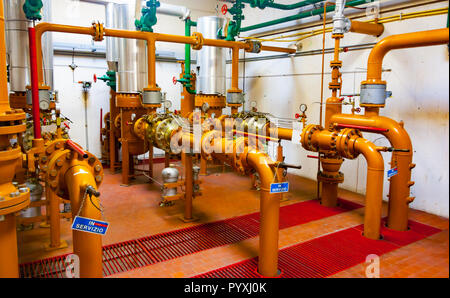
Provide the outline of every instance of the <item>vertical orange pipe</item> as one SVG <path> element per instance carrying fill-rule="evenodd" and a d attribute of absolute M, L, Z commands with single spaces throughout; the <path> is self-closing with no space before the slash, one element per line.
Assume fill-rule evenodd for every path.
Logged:
<path fill-rule="evenodd" d="M 96 182 L 93 175 L 87 167 L 80 165 L 75 165 L 66 172 L 64 177 L 69 193 L 72 209 L 72 219 L 77 215 L 84 199 L 83 208 L 80 213 L 80 216 L 93 219 L 101 219 L 101 212 L 90 202 L 89 197 L 84 195 L 87 186 L 91 186 L 96 187 Z M 100 278 L 103 276 L 102 269 L 102 236 L 90 233 L 73 230 L 73 250 L 80 260 L 80 278 Z M 99 199 L 93 196 L 92 200 L 99 209 L 100 204 Z"/>
<path fill-rule="evenodd" d="M 247 156 L 247 161 L 259 174 L 261 181 L 260 206 L 260 228 L 258 273 L 266 277 L 275 277 L 279 274 L 278 265 L 278 252 L 279 230 L 279 213 L 281 194 L 270 194 L 270 185 L 279 181 L 276 179 L 276 171 L 272 169 L 273 162 L 268 157 L 266 154 L 259 152 L 250 152 Z"/>
<path fill-rule="evenodd" d="M 17 239 L 16 222 L 15 213 L 4 215 L 5 219 L 0 222 L 0 278 L 18 278 L 19 276 L 18 258 L 17 245 Z"/>
<path fill-rule="evenodd" d="M 184 156 L 185 178 L 185 206 L 184 219 L 187 220 L 193 220 L 192 209 L 193 187 L 193 170 L 192 172 L 193 166 L 192 155 L 188 153 L 182 153 Z"/>
<path fill-rule="evenodd" d="M 59 199 L 55 193 L 47 183 L 46 186 L 46 193 L 49 206 L 49 210 L 50 232 L 50 241 L 49 248 L 57 248 L 61 246 L 60 233 L 60 204 Z"/>
<path fill-rule="evenodd" d="M 370 239 L 379 240 L 380 238 L 380 233 L 382 210 L 383 183 L 384 173 L 384 164 L 382 155 L 377 150 L 375 145 L 367 140 L 360 138 L 358 138 L 355 143 L 355 149 L 359 152 L 363 154 L 366 159 L 368 168 L 367 173 L 365 214 L 364 217 L 364 236 Z"/>
<path fill-rule="evenodd" d="M 242 91 L 239 88 L 239 48 L 237 47 L 233 47 L 232 50 L 232 76 L 231 89 L 228 91 L 231 92 L 238 93 Z"/>

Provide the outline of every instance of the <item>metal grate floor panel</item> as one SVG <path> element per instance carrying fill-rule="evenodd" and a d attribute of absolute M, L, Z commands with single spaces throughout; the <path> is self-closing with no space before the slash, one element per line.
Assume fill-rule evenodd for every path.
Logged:
<path fill-rule="evenodd" d="M 410 230 L 405 232 L 400 232 L 392 230 L 386 228 L 382 228 L 383 240 L 374 240 L 368 239 L 362 236 L 363 227 L 362 225 L 330 234 L 282 249 L 279 254 L 279 267 L 282 272 L 280 278 L 322 278 L 330 276 L 361 263 L 365 262 L 367 255 L 372 254 L 381 255 L 432 235 L 442 230 L 410 220 Z M 195 276 L 197 278 L 259 278 L 261 277 L 257 272 L 258 261 L 256 257 L 244 261 Z"/>
<path fill-rule="evenodd" d="M 186 228 L 105 246 L 103 248 L 103 276 L 108 276 L 132 270 L 206 250 L 242 241 L 257 236 L 259 232 L 259 212 L 215 222 L 202 224 Z M 317 200 L 312 200 L 284 206 L 280 208 L 280 230 L 338 214 L 362 207 L 358 204 L 344 200 L 340 200 L 340 207 L 332 208 L 321 206 Z M 41 260 L 20 265 L 20 276 L 26 278 L 65 278 L 65 263 L 66 255 Z"/>

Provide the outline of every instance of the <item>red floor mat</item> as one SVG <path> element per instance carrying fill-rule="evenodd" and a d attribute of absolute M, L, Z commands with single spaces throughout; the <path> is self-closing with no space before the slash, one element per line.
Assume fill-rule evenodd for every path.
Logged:
<path fill-rule="evenodd" d="M 377 241 L 368 239 L 362 236 L 363 225 L 361 225 L 317 238 L 280 250 L 279 257 L 279 267 L 282 272 L 281 278 L 318 278 L 327 277 L 354 266 L 363 262 L 369 254 L 381 255 L 432 235 L 441 231 L 436 228 L 416 222 L 410 221 L 410 230 L 405 232 L 394 231 L 386 228 L 382 228 L 382 233 L 385 239 Z M 256 278 L 260 277 L 257 271 L 257 257 L 195 276 L 198 278 Z"/>
<path fill-rule="evenodd" d="M 106 246 L 103 247 L 103 269 L 104 277 L 119 273 L 124 272 L 209 249 L 242 241 L 258 235 L 259 231 L 259 212 L 215 222 L 198 225 L 191 227 Z M 332 208 L 321 206 L 316 199 L 284 206 L 280 208 L 280 229 L 291 227 L 331 216 L 362 207 L 359 204 L 340 199 L 340 207 Z M 64 262 L 67 255 L 63 255 L 20 265 L 20 275 L 27 278 L 34 277 L 44 278 L 49 277 L 64 277 L 65 269 Z"/>

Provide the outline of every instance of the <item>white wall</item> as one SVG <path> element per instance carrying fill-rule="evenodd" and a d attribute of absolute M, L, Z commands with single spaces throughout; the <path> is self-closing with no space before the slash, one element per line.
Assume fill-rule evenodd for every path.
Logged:
<path fill-rule="evenodd" d="M 392 71 L 383 73 L 383 77 L 388 83 L 388 89 L 393 92 L 393 97 L 388 99 L 386 107 L 381 111 L 381 115 L 389 117 L 398 121 L 403 120 L 412 140 L 414 151 L 413 162 L 418 165 L 413 171 L 413 179 L 417 183 L 411 188 L 412 196 L 417 197 L 410 207 L 449 217 L 449 84 L 449 62 L 447 46 L 432 47 L 392 51 L 385 58 L 383 67 Z M 257 102 L 259 111 L 271 112 L 275 116 L 293 118 L 301 102 L 308 105 L 308 123 L 313 124 L 319 122 L 320 83 L 321 55 L 246 63 L 246 84 L 245 88 L 247 104 L 253 100 Z M 425 17 L 386 24 L 383 36 L 377 38 L 351 33 L 346 34 L 341 46 L 375 42 L 389 35 L 446 27 L 447 15 Z M 365 70 L 370 49 L 341 53 L 343 80 L 343 93 L 359 93 L 360 83 L 366 77 L 361 71 Z M 341 170 L 345 173 L 345 181 L 341 187 L 365 194 L 366 174 L 366 162 L 362 156 L 356 160 L 345 162 Z M 285 142 L 285 153 L 288 162 L 302 165 L 304 169 L 294 172 L 301 176 L 315 179 L 317 171 L 317 160 L 306 158 L 307 153 L 301 146 Z M 264 10 L 246 8 L 244 26 L 293 14 L 268 8 Z M 303 51 L 322 49 L 322 36 L 317 36 L 303 41 Z M 448 1 L 400 11 L 404 13 L 448 6 Z M 374 141 L 378 145 L 389 145 L 388 141 L 378 135 L 364 134 L 368 139 Z M 326 73 L 324 85 L 324 100 L 331 95 L 328 86 L 331 76 Z M 386 169 L 390 169 L 390 153 L 383 153 Z M 330 72 L 329 63 L 333 56 L 325 55 L 325 71 Z M 333 48 L 334 42 L 327 33 L 326 48 Z M 388 182 L 385 178 L 384 191 L 385 199 L 388 192 Z M 288 46 L 289 43 L 271 43 L 278 46 Z M 384 13 L 382 17 L 400 13 Z M 292 3 L 297 1 L 279 1 L 279 3 Z M 241 63 L 241 76 L 243 67 Z"/>

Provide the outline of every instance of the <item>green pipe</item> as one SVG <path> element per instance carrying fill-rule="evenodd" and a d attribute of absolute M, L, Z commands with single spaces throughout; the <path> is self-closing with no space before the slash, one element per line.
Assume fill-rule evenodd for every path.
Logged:
<path fill-rule="evenodd" d="M 191 81 L 192 76 L 191 75 L 191 45 L 189 44 L 185 44 L 185 73 L 183 77 L 183 79 L 179 80 L 187 90 L 188 92 L 192 94 L 196 94 L 196 91 L 191 89 L 192 86 Z M 185 36 L 191 36 L 191 27 L 197 26 L 197 23 L 193 21 L 192 22 L 190 18 L 187 18 L 185 22 Z"/>
<path fill-rule="evenodd" d="M 313 10 L 304 12 L 294 15 L 283 18 L 278 19 L 250 26 L 241 28 L 240 32 L 244 32 L 258 29 L 275 25 L 301 19 L 312 16 L 319 15 L 324 13 L 324 8 L 321 8 Z M 369 2 L 373 2 L 376 0 L 354 0 L 356 1 L 351 1 L 346 4 L 349 6 L 356 6 L 369 3 Z M 335 10 L 335 5 L 331 6 L 328 6 L 326 10 L 327 12 L 331 12 Z"/>
<path fill-rule="evenodd" d="M 303 7 L 312 4 L 313 4 L 325 1 L 323 0 L 311 0 L 301 1 L 297 3 L 291 4 L 284 4 L 274 3 L 273 0 L 243 0 L 244 3 L 248 3 L 251 7 L 263 9 L 267 7 L 284 10 L 291 10 Z"/>

